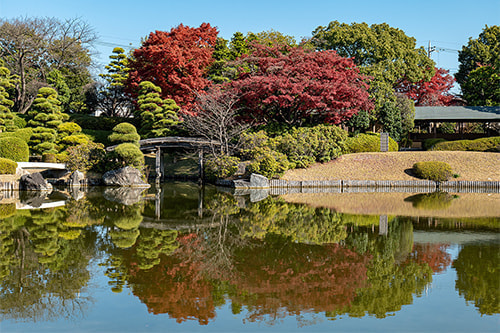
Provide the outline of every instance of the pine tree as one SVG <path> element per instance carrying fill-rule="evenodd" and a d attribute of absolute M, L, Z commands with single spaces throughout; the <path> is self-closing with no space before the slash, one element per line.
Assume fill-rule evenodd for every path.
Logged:
<path fill-rule="evenodd" d="M 7 131 L 11 132 L 17 129 L 13 121 L 14 115 L 11 111 L 12 106 L 13 107 L 14 103 L 9 97 L 8 89 L 13 87 L 10 76 L 10 71 L 4 67 L 0 67 L 0 132 Z"/>
<path fill-rule="evenodd" d="M 58 94 L 54 89 L 47 87 L 43 87 L 39 89 L 38 94 L 28 114 L 30 119 L 28 122 L 28 126 L 34 128 L 32 137 L 29 143 L 31 151 L 36 154 L 42 155 L 48 153 L 54 154 L 58 152 L 56 148 L 57 130 L 59 125 L 60 125 L 70 117 L 66 114 L 62 113 L 60 105 L 61 103 L 58 99 Z"/>
<path fill-rule="evenodd" d="M 137 103 L 139 116 L 142 121 L 142 126 L 140 132 L 146 137 L 162 137 L 170 135 L 172 131 L 172 127 L 179 123 L 179 119 L 177 113 L 180 109 L 172 99 L 162 99 L 160 96 L 161 92 L 161 88 L 148 81 L 142 81 L 139 86 L 140 89 Z"/>

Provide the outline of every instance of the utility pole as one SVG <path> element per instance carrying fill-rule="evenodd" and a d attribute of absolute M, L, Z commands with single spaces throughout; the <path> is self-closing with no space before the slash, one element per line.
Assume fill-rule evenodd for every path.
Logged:
<path fill-rule="evenodd" d="M 435 46 L 431 46 L 431 42 L 429 39 L 428 48 L 428 57 L 431 58 L 431 53 L 436 51 L 436 47 Z"/>

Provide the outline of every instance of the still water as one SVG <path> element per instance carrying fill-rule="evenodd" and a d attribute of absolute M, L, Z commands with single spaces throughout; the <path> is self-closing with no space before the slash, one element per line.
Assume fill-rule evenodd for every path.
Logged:
<path fill-rule="evenodd" d="M 201 331 L 224 332 L 289 331 L 315 332 L 499 332 L 500 325 L 500 194 L 395 193 L 287 195 L 267 198 L 236 195 L 208 186 L 201 188 L 191 183 L 171 183 L 144 192 L 122 189 L 94 189 L 84 192 L 55 191 L 48 198 L 26 193 L 0 199 L 0 332 L 192 332 Z"/>

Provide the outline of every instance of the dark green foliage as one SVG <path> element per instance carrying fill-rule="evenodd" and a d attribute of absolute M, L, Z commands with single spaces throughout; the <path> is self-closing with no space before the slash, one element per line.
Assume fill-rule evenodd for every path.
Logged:
<path fill-rule="evenodd" d="M 28 126 L 33 128 L 33 134 L 29 143 L 32 153 L 41 155 L 44 153 L 57 153 L 58 151 L 56 146 L 57 132 L 58 126 L 62 124 L 69 116 L 61 112 L 60 102 L 58 99 L 58 94 L 53 88 L 43 87 L 39 89 L 37 97 L 34 101 L 31 109 L 28 113 L 29 117 Z"/>
<path fill-rule="evenodd" d="M 491 26 L 486 26 L 476 39 L 469 38 L 468 44 L 463 46 L 459 54 L 458 58 L 460 65 L 455 77 L 461 88 L 464 97 L 470 105 L 489 106 L 500 105 L 500 26 L 495 25 Z"/>
<path fill-rule="evenodd" d="M 240 162 L 239 158 L 233 156 L 221 155 L 223 156 L 218 156 L 207 160 L 205 166 L 205 170 L 207 178 L 214 180 L 215 179 L 222 179 L 227 178 L 235 174 L 238 169 L 238 163 Z"/>
<path fill-rule="evenodd" d="M 370 128 L 371 118 L 369 113 L 365 111 L 360 111 L 347 121 L 347 125 L 354 134 L 357 134 L 365 132 Z"/>
<path fill-rule="evenodd" d="M 68 155 L 68 159 L 66 163 L 67 168 L 72 171 L 78 170 L 84 173 L 90 171 L 101 172 L 104 168 L 106 153 L 102 144 L 92 142 L 88 142 L 88 143 L 76 146 L 68 147 L 67 151 Z"/>
<path fill-rule="evenodd" d="M 464 151 L 499 152 L 500 150 L 500 137 L 489 137 L 487 138 L 482 138 L 474 140 L 462 140 L 452 141 L 440 142 L 434 145 L 434 150 L 443 151 Z"/>
<path fill-rule="evenodd" d="M 385 102 L 379 111 L 378 121 L 379 121 L 383 128 L 383 131 L 389 133 L 389 136 L 399 143 L 401 136 L 403 129 L 401 115 L 400 111 L 395 103 L 391 102 Z"/>
<path fill-rule="evenodd" d="M 121 123 L 127 122 L 137 127 L 139 126 L 139 120 L 141 119 L 135 118 L 111 117 L 107 117 L 103 116 L 97 117 L 81 114 L 72 114 L 70 117 L 70 121 L 77 123 L 83 129 L 99 130 L 103 130 L 112 131 L 115 126 Z"/>
<path fill-rule="evenodd" d="M 346 139 L 344 151 L 347 153 L 375 152 L 380 152 L 380 133 L 365 133 L 363 134 L 359 134 L 354 137 L 350 137 Z M 389 151 L 398 151 L 399 147 L 396 141 L 389 137 Z"/>
<path fill-rule="evenodd" d="M 436 181 L 447 181 L 452 177 L 453 173 L 451 167 L 448 163 L 444 162 L 436 161 L 427 161 L 425 162 L 419 162 L 414 164 L 413 169 L 415 173 L 419 178 L 431 180 Z"/>
<path fill-rule="evenodd" d="M 27 162 L 29 159 L 29 148 L 27 143 L 22 138 L 14 137 L 6 137 L 0 138 L 0 157 L 9 159 L 18 162 Z"/>
<path fill-rule="evenodd" d="M 14 87 L 10 75 L 10 71 L 4 67 L 0 67 L 0 131 L 14 131 L 17 127 L 14 121 L 14 115 L 11 111 L 14 105 L 13 101 L 9 99 L 9 95 L 8 90 Z"/>
<path fill-rule="evenodd" d="M 112 132 L 112 131 L 103 130 L 99 130 L 83 129 L 82 131 L 90 140 L 94 142 L 101 143 L 105 146 L 109 146 L 112 145 L 111 140 L 110 142 L 109 137 Z"/>
<path fill-rule="evenodd" d="M 138 169 L 142 169 L 144 165 L 144 155 L 137 146 L 132 143 L 123 143 L 118 145 L 114 151 L 113 157 L 115 157 L 119 167 L 131 166 Z"/>
<path fill-rule="evenodd" d="M 129 143 L 139 146 L 140 137 L 136 130 L 135 126 L 129 123 L 120 123 L 113 128 L 113 133 L 109 136 L 109 140 L 114 144 Z"/>
<path fill-rule="evenodd" d="M 16 172 L 17 164 L 16 162 L 9 159 L 4 158 L 0 157 L 0 174 L 15 174 Z"/>
<path fill-rule="evenodd" d="M 161 88 L 149 81 L 144 81 L 139 84 L 139 94 L 137 102 L 138 108 L 137 114 L 141 119 L 142 125 L 140 131 L 145 137 L 162 137 L 171 135 L 171 127 L 175 126 L 179 121 L 177 114 L 180 109 L 173 99 L 161 99 Z"/>
<path fill-rule="evenodd" d="M 432 138 L 430 139 L 426 139 L 422 144 L 422 148 L 427 151 L 429 150 L 433 150 L 434 146 L 438 143 L 443 142 L 447 141 L 446 140 L 442 138 Z"/>

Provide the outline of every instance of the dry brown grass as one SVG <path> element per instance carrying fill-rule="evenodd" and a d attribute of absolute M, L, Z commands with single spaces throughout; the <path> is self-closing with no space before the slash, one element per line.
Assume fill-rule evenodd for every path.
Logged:
<path fill-rule="evenodd" d="M 500 181 L 500 153 L 494 153 L 450 151 L 414 151 L 408 152 L 362 153 L 344 155 L 333 161 L 324 164 L 318 163 L 306 169 L 288 170 L 282 178 L 286 180 L 413 180 L 418 179 L 412 175 L 411 170 L 414 163 L 424 161 L 441 161 L 449 163 L 454 173 L 459 174 L 458 178 L 451 180 L 486 181 Z"/>

